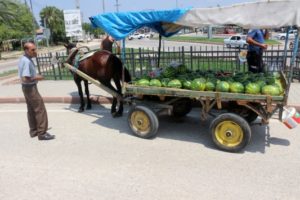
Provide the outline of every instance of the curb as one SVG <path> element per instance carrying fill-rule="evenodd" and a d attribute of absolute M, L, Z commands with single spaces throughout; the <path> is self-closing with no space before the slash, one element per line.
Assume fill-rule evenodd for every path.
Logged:
<path fill-rule="evenodd" d="M 46 96 L 42 97 L 45 103 L 61 103 L 76 104 L 80 103 L 80 97 L 78 96 L 57 97 L 49 97 Z M 112 98 L 111 97 L 99 96 L 90 96 L 91 102 L 94 104 L 109 104 L 112 102 Z M 23 97 L 0 97 L 0 103 L 25 103 L 25 98 Z M 85 100 L 86 102 L 86 98 L 85 96 Z"/>

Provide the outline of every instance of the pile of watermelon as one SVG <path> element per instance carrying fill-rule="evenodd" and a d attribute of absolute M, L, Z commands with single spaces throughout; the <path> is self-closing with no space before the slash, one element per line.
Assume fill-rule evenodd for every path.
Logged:
<path fill-rule="evenodd" d="M 275 96 L 284 95 L 284 89 L 282 84 L 280 80 L 280 75 L 278 72 L 258 73 L 245 72 L 231 73 L 226 73 L 222 71 L 191 71 L 187 69 L 184 65 L 181 65 L 177 67 L 166 67 L 158 77 L 152 77 L 145 75 L 135 80 L 133 84 L 140 86 L 163 87 L 183 89 L 199 91 L 215 91 L 220 92 L 243 93 L 257 95 L 261 94 Z"/>

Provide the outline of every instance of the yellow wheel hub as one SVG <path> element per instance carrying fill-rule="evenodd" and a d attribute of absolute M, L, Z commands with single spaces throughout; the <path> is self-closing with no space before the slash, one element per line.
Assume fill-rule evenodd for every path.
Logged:
<path fill-rule="evenodd" d="M 133 129 L 141 133 L 146 133 L 150 131 L 150 122 L 149 118 L 144 112 L 140 111 L 137 111 L 133 112 L 130 119 L 132 124 Z"/>
<path fill-rule="evenodd" d="M 236 123 L 232 121 L 224 121 L 220 123 L 219 123 L 216 128 L 215 131 L 215 135 L 218 142 L 223 145 L 227 147 L 233 147 L 237 146 L 243 141 L 243 137 L 244 137 L 243 131 L 240 126 Z"/>

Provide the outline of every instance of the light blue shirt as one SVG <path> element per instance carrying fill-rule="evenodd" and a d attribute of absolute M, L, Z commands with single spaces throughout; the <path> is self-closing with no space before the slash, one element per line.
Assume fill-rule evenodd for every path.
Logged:
<path fill-rule="evenodd" d="M 22 84 L 26 85 L 30 85 L 38 83 L 36 82 L 38 81 L 34 81 L 30 83 L 25 83 L 22 81 L 22 77 L 32 77 L 32 78 L 36 76 L 36 72 L 34 63 L 33 63 L 32 59 L 25 55 L 21 57 L 19 61 L 18 68 L 19 77 L 20 77 Z"/>
<path fill-rule="evenodd" d="M 250 29 L 248 33 L 249 38 L 250 37 L 257 42 L 261 43 L 265 43 L 264 35 L 261 29 Z M 255 45 L 251 45 L 251 43 L 248 48 L 249 51 L 254 51 L 258 53 L 261 53 L 262 51 L 261 47 Z"/>

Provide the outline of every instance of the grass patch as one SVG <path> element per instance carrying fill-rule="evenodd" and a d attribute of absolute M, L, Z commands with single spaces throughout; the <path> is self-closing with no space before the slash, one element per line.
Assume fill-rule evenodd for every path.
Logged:
<path fill-rule="evenodd" d="M 213 43 L 223 45 L 224 43 L 224 38 L 213 38 L 209 39 L 205 37 L 201 37 L 185 36 L 172 36 L 174 37 L 164 38 L 164 40 L 175 41 L 185 42 L 202 43 Z M 271 45 L 277 45 L 282 44 L 276 40 L 266 40 L 266 44 Z"/>
<path fill-rule="evenodd" d="M 4 77 L 15 74 L 16 76 L 18 72 L 18 70 L 16 69 L 12 70 L 5 71 L 1 73 L 0 72 L 0 77 Z"/>
<path fill-rule="evenodd" d="M 176 41 L 186 42 L 203 43 L 212 43 L 223 44 L 224 38 L 212 38 L 210 39 L 202 37 L 198 37 L 182 36 L 175 36 L 173 37 L 168 38 L 164 38 L 165 40 Z"/>

